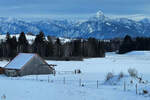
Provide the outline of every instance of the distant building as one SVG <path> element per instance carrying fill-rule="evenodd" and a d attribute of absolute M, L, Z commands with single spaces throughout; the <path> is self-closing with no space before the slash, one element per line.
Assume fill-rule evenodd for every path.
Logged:
<path fill-rule="evenodd" d="M 2 67 L 0 67 L 0 74 L 4 74 L 4 68 Z"/>
<path fill-rule="evenodd" d="M 53 74 L 55 71 L 53 67 L 46 62 L 45 63 L 44 59 L 39 56 L 39 55 L 31 53 L 19 53 L 13 60 L 4 67 L 5 73 L 8 76 L 14 77 L 17 76 L 32 75 L 47 74 Z"/>

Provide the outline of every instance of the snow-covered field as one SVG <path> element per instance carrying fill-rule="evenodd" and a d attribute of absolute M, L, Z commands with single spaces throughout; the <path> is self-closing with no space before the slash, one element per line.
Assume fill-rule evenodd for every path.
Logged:
<path fill-rule="evenodd" d="M 135 51 L 127 54 L 121 55 L 120 55 L 113 53 L 107 53 L 105 58 L 98 58 L 86 59 L 83 61 L 46 61 L 50 64 L 57 64 L 56 69 L 56 71 L 61 74 L 56 74 L 56 76 L 50 75 L 31 76 L 27 76 L 19 78 L 9 78 L 3 75 L 0 76 L 0 96 L 3 100 L 4 95 L 6 96 L 6 100 L 51 100 L 49 99 L 56 100 L 150 100 L 150 96 L 148 95 L 136 95 L 135 89 L 135 85 L 138 81 L 128 76 L 128 69 L 130 68 L 134 68 L 138 70 L 139 76 L 143 76 L 143 79 L 149 81 L 150 83 L 150 75 L 149 71 L 150 61 L 150 51 Z M 104 84 L 106 74 L 109 72 L 113 72 L 116 75 L 121 72 L 121 71 L 125 73 L 126 75 L 127 76 L 118 82 L 120 84 L 114 85 Z M 74 75 L 76 74 L 71 74 L 70 72 L 65 74 L 64 72 L 69 71 L 73 71 L 76 69 L 80 69 L 82 72 L 82 74 Z M 149 88 L 149 83 L 145 84 L 147 85 L 142 84 L 138 84 L 138 93 L 142 91 L 139 91 L 144 87 Z M 5 66 L 8 62 L 6 61 L 0 61 L 0 66 Z M 124 91 L 124 80 L 126 83 L 126 91 Z M 80 80 L 81 78 L 81 84 L 83 84 L 83 86 L 79 86 Z M 132 85 L 130 84 L 130 80 L 134 81 Z M 99 84 L 97 89 L 97 81 L 98 79 Z"/>

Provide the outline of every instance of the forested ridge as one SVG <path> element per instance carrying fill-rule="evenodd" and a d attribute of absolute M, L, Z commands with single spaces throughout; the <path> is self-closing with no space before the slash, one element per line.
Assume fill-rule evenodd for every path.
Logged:
<path fill-rule="evenodd" d="M 123 39 L 119 38 L 117 38 L 109 40 L 98 40 L 94 38 L 82 39 L 70 39 L 70 41 L 66 42 L 62 42 L 59 38 L 48 36 L 46 37 L 42 31 L 36 35 L 36 36 L 32 43 L 29 43 L 29 42 L 24 32 L 21 32 L 19 35 L 18 40 L 15 35 L 11 37 L 9 33 L 6 34 L 6 38 L 5 41 L 1 40 L 0 45 L 0 58 L 5 59 L 11 59 L 15 57 L 18 53 L 36 53 L 40 55 L 41 57 L 49 59 L 57 60 L 68 60 L 73 57 L 78 59 L 82 58 L 101 57 L 105 57 L 105 52 L 117 52 L 118 54 L 122 54 L 135 50 L 150 50 L 150 38 L 146 37 L 140 37 L 132 38 L 128 35 L 124 38 Z"/>
<path fill-rule="evenodd" d="M 0 57 L 3 58 L 13 58 L 19 53 L 36 53 L 40 55 L 42 57 L 52 57 L 56 58 L 71 57 L 104 57 L 105 55 L 104 42 L 99 40 L 94 39 L 96 38 L 82 39 L 75 39 L 68 42 L 62 43 L 60 39 L 58 38 L 54 39 L 56 40 L 54 41 L 51 36 L 45 37 L 43 32 L 42 31 L 37 34 L 35 40 L 34 39 L 33 43 L 29 44 L 29 41 L 28 41 L 26 36 L 24 32 L 21 32 L 19 37 L 17 40 L 16 36 L 11 37 L 9 33 L 6 34 L 6 41 L 1 41 L 0 46 Z"/>

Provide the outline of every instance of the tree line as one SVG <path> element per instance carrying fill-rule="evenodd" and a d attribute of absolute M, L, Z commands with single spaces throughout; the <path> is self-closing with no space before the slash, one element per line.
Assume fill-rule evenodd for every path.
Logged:
<path fill-rule="evenodd" d="M 150 38 L 146 37 L 139 37 L 133 38 L 128 35 L 123 39 L 123 40 L 120 46 L 119 51 L 119 52 L 117 53 L 122 54 L 135 50 L 140 50 L 141 51 L 146 50 L 150 50 Z"/>
<path fill-rule="evenodd" d="M 59 58 L 68 57 L 104 57 L 105 55 L 105 50 L 104 45 L 105 45 L 103 41 L 97 40 L 95 38 L 83 39 L 75 39 L 68 42 L 62 43 L 60 39 L 58 38 L 55 39 L 55 40 L 50 36 L 45 37 L 43 32 L 42 31 L 37 34 L 33 42 L 33 43 L 30 44 L 26 37 L 25 33 L 23 32 L 21 32 L 17 40 L 16 36 L 11 37 L 9 33 L 6 34 L 6 40 L 4 41 L 1 40 L 0 45 L 0 58 L 11 58 L 11 59 L 15 57 L 18 53 L 36 53 L 40 55 L 42 57 L 55 57 Z"/>

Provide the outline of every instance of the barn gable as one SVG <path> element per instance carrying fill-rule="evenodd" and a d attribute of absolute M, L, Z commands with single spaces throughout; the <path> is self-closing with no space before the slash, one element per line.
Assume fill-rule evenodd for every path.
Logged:
<path fill-rule="evenodd" d="M 31 60 L 22 67 L 20 71 L 22 77 L 22 75 L 30 75 L 35 74 L 33 75 L 44 74 L 52 74 L 53 73 L 53 69 L 50 67 L 49 66 L 42 58 L 37 55 L 35 55 Z"/>
<path fill-rule="evenodd" d="M 32 75 L 47 74 L 53 74 L 54 70 L 53 68 L 49 66 L 47 62 L 44 61 L 44 59 L 42 59 L 39 55 L 30 53 L 20 53 L 19 55 L 15 57 L 12 61 L 5 66 L 5 74 L 8 76 L 17 76 Z"/>

